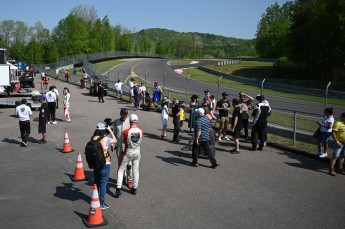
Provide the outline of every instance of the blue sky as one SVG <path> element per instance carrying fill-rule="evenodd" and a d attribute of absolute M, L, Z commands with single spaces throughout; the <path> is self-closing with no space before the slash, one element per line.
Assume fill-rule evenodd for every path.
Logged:
<path fill-rule="evenodd" d="M 229 37 L 242 38 L 249 39 L 254 38 L 258 22 L 267 8 L 276 2 L 280 5 L 284 4 L 287 0 L 183 0 L 168 1 L 158 0 L 131 0 L 127 1 L 107 0 L 43 0 L 23 0 L 9 1 L 1 0 L 0 15 L 0 21 L 7 20 L 23 21 L 29 26 L 33 26 L 37 21 L 41 21 L 45 28 L 52 29 L 57 25 L 59 21 L 67 16 L 73 7 L 80 5 L 93 6 L 97 11 L 98 18 L 102 18 L 107 15 L 112 25 L 119 24 L 133 31 L 150 28 L 163 28 L 173 30 L 180 32 L 197 32 L 214 34 Z"/>

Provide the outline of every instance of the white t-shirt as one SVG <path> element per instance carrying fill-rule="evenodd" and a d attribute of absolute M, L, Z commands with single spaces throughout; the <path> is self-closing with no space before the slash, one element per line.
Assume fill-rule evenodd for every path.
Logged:
<path fill-rule="evenodd" d="M 46 93 L 47 102 L 49 103 L 50 102 L 55 102 L 56 100 L 56 95 L 54 91 L 50 91 Z"/>
<path fill-rule="evenodd" d="M 30 119 L 30 115 L 32 115 L 32 111 L 31 110 L 27 105 L 23 104 L 16 107 L 16 114 L 18 117 L 20 121 L 29 121 Z"/>
<path fill-rule="evenodd" d="M 320 131 L 323 132 L 332 132 L 332 129 L 334 122 L 335 121 L 333 116 L 332 115 L 328 117 L 326 116 L 324 116 L 322 120 L 322 124 L 325 125 L 323 126 L 321 126 Z M 328 126 L 328 123 L 332 123 L 331 128 L 327 129 L 329 128 L 323 127 L 326 126 Z"/>
<path fill-rule="evenodd" d="M 69 106 L 70 102 L 69 104 L 70 97 L 70 93 L 66 93 L 64 96 L 64 104 L 66 107 L 70 107 Z"/>
<path fill-rule="evenodd" d="M 59 97 L 59 93 L 57 89 L 55 88 L 54 87 L 54 92 L 57 98 Z"/>
<path fill-rule="evenodd" d="M 123 90 L 121 89 L 123 84 L 122 82 L 117 82 L 119 83 L 115 83 L 115 89 L 118 90 Z"/>

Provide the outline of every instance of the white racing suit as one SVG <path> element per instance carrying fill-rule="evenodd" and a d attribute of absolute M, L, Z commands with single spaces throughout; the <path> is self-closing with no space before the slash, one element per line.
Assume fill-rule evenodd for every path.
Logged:
<path fill-rule="evenodd" d="M 135 127 L 131 126 L 131 127 L 123 132 L 124 136 L 125 149 L 123 153 L 120 166 L 118 171 L 117 184 L 117 188 L 120 189 L 122 185 L 123 177 L 123 173 L 127 167 L 128 163 L 132 162 L 133 178 L 133 189 L 137 189 L 139 181 L 139 164 L 141 156 L 140 151 L 140 146 L 143 136 L 143 130 L 135 126 Z"/>

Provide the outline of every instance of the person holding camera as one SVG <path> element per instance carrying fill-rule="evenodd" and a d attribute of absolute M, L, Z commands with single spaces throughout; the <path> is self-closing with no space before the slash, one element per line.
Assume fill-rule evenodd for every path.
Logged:
<path fill-rule="evenodd" d="M 123 153 L 124 146 L 123 143 L 123 131 L 129 128 L 130 128 L 130 123 L 128 117 L 128 109 L 124 108 L 123 107 L 120 111 L 120 118 L 116 119 L 114 122 L 113 126 L 114 134 L 117 140 L 117 143 L 115 149 L 118 160 L 118 167 L 120 167 L 120 163 Z M 131 163 L 129 163 L 126 170 L 124 170 L 123 177 L 123 183 L 127 185 L 131 190 L 132 186 L 132 170 Z"/>

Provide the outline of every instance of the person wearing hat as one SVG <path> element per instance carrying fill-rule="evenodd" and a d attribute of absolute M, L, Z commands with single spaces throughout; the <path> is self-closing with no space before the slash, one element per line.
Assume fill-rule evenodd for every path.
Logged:
<path fill-rule="evenodd" d="M 162 105 L 161 118 L 162 126 L 162 131 L 161 138 L 167 138 L 167 134 L 166 130 L 169 118 L 169 110 L 168 105 L 170 101 L 169 100 L 165 95 L 163 98 Z"/>
<path fill-rule="evenodd" d="M 124 108 L 123 107 L 120 111 L 120 117 L 121 118 L 115 119 L 113 126 L 114 134 L 116 138 L 117 141 L 115 149 L 118 160 L 118 168 L 120 165 L 119 161 L 120 163 L 123 153 L 124 146 L 123 143 L 123 131 L 129 128 L 130 128 L 130 124 L 128 116 L 128 109 Z M 127 185 L 130 188 L 132 188 L 132 171 L 131 166 L 130 164 L 124 172 L 123 176 L 123 183 Z"/>
<path fill-rule="evenodd" d="M 340 116 L 340 121 L 336 122 L 333 127 L 332 130 L 332 135 L 334 142 L 333 155 L 330 161 L 329 175 L 336 176 L 336 173 L 334 167 L 337 160 L 339 158 L 338 164 L 339 172 L 341 173 L 345 172 L 343 171 L 343 167 L 345 156 L 345 112 L 343 112 Z"/>
<path fill-rule="evenodd" d="M 202 103 L 204 103 L 205 99 L 208 99 L 209 98 L 211 94 L 209 90 L 210 89 L 206 89 L 204 92 L 204 96 L 202 96 Z"/>
<path fill-rule="evenodd" d="M 155 111 L 159 110 L 158 109 L 158 104 L 161 100 L 162 99 L 163 91 L 161 87 L 161 86 L 158 85 L 158 82 L 155 82 L 154 85 L 152 97 L 152 102 L 154 106 Z"/>
<path fill-rule="evenodd" d="M 46 139 L 46 125 L 49 118 L 49 114 L 48 105 L 46 101 L 46 97 L 43 95 L 39 97 L 39 102 L 40 100 L 41 105 L 39 109 L 39 118 L 38 129 L 38 133 L 41 133 L 42 135 L 42 139 L 37 142 L 40 144 L 44 144 L 47 142 Z"/>
<path fill-rule="evenodd" d="M 227 134 L 227 127 L 229 123 L 229 114 L 230 106 L 231 108 L 230 102 L 227 98 L 228 94 L 229 95 L 227 92 L 223 92 L 222 95 L 222 99 L 220 99 L 217 103 L 216 110 L 218 110 L 219 114 L 220 124 L 218 134 L 218 140 L 220 141 L 222 140 L 222 136 L 223 134 L 223 139 L 227 140 L 231 140 L 226 136 Z"/>
<path fill-rule="evenodd" d="M 145 104 L 145 98 L 146 88 L 144 84 L 144 82 L 141 82 L 140 86 L 138 90 L 139 96 L 139 101 L 143 100 L 142 101 L 142 106 L 144 110 Z M 139 108 L 140 106 L 140 101 L 139 103 Z"/>
<path fill-rule="evenodd" d="M 19 124 L 21 136 L 22 141 L 21 144 L 23 147 L 27 147 L 27 141 L 31 131 L 30 121 L 30 117 L 32 114 L 32 112 L 29 106 L 25 105 L 27 104 L 27 101 L 24 97 L 21 101 L 21 105 L 17 106 L 16 109 L 16 114 L 19 119 Z"/>
<path fill-rule="evenodd" d="M 254 100 L 255 99 L 248 95 L 243 92 L 240 92 L 239 94 L 240 106 L 242 113 L 242 119 L 245 136 L 244 137 L 246 141 L 246 143 L 249 139 L 248 130 L 249 116 L 248 112 L 249 108 Z"/>
<path fill-rule="evenodd" d="M 271 112 L 271 108 L 269 104 L 265 99 L 264 95 L 257 95 L 256 98 L 258 102 L 254 107 L 254 109 L 252 115 L 254 117 L 252 127 L 251 139 L 252 141 L 252 151 L 256 151 L 257 149 L 262 151 L 264 146 L 267 139 L 267 120 L 268 116 L 270 116 Z M 257 148 L 257 144 L 259 138 L 259 148 Z"/>
<path fill-rule="evenodd" d="M 230 131 L 233 133 L 234 143 L 235 141 L 234 149 L 229 152 L 231 153 L 239 153 L 240 151 L 240 144 L 239 140 L 243 126 L 241 110 L 240 105 L 239 106 L 240 102 L 239 99 L 235 98 L 232 100 L 232 104 L 234 108 L 232 116 L 231 129 Z"/>
<path fill-rule="evenodd" d="M 129 118 L 130 124 L 130 128 L 123 131 L 123 143 L 125 144 L 125 148 L 120 165 L 118 172 L 117 181 L 117 185 L 115 193 L 115 198 L 119 198 L 122 193 L 121 190 L 122 185 L 123 173 L 127 166 L 129 162 L 132 162 L 133 176 L 133 187 L 129 192 L 136 196 L 139 182 L 139 165 L 141 156 L 140 151 L 140 145 L 143 139 L 144 131 L 138 127 L 138 116 L 135 114 L 131 114 Z"/>
<path fill-rule="evenodd" d="M 101 169 L 94 169 L 93 173 L 94 177 L 94 184 L 96 184 L 98 189 L 99 194 L 100 206 L 101 209 L 104 210 L 110 207 L 105 201 L 105 196 L 107 188 L 108 180 L 110 172 L 111 162 L 111 157 L 108 150 L 110 144 L 114 144 L 117 143 L 116 137 L 115 136 L 111 128 L 111 126 L 107 126 L 103 123 L 98 123 L 92 137 L 91 136 L 91 140 L 98 140 L 100 137 L 100 141 L 106 162 L 104 167 Z M 108 137 L 108 133 L 109 133 L 111 137 Z"/>
<path fill-rule="evenodd" d="M 205 115 L 205 111 L 203 108 L 199 108 L 195 111 L 198 117 L 194 128 L 194 139 L 192 149 L 192 166 L 197 167 L 199 166 L 198 161 L 199 152 L 201 147 L 207 156 L 211 163 L 211 168 L 215 169 L 219 165 L 216 159 L 215 160 L 215 156 L 210 150 L 210 136 L 209 131 L 211 128 L 211 120 L 206 116 Z"/>
<path fill-rule="evenodd" d="M 173 99 L 172 104 L 173 105 L 172 110 L 173 122 L 174 128 L 173 141 L 171 142 L 175 143 L 179 143 L 180 139 L 179 141 L 180 124 L 180 104 L 178 100 L 177 99 Z"/>
<path fill-rule="evenodd" d="M 194 128 L 195 122 L 197 117 L 195 111 L 199 107 L 198 100 L 198 96 L 194 94 L 191 96 L 191 100 L 189 104 L 189 115 L 188 126 L 190 130 L 190 133 L 192 133 L 192 129 Z"/>

